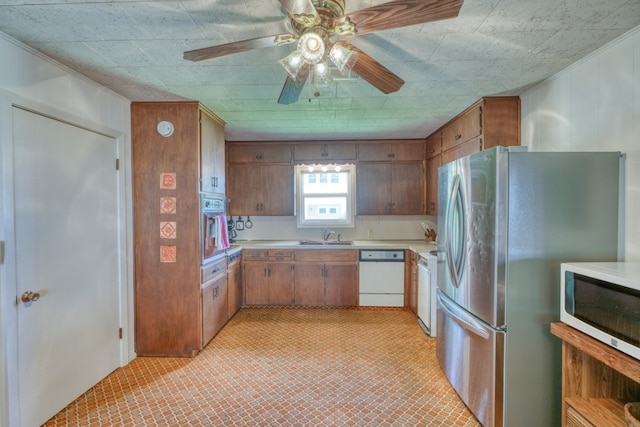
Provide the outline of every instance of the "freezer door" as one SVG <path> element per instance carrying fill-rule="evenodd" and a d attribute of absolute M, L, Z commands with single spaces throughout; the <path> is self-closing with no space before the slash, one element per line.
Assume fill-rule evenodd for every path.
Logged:
<path fill-rule="evenodd" d="M 478 153 L 452 162 L 439 168 L 439 206 L 444 207 L 439 210 L 438 227 L 440 234 L 438 241 L 438 250 L 443 262 L 439 263 L 438 276 L 438 287 L 458 304 L 491 325 L 497 327 L 503 326 L 505 321 L 504 302 L 504 257 L 506 242 L 506 175 L 508 156 L 504 149 L 497 148 Z"/>
<path fill-rule="evenodd" d="M 493 329 L 461 308 L 438 289 L 437 304 L 437 356 L 440 366 L 454 389 L 484 427 L 503 426 L 503 373 L 504 333 Z"/>

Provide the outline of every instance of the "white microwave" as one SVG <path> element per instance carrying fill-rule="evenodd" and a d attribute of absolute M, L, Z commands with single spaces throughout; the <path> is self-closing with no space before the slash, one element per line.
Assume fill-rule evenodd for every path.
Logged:
<path fill-rule="evenodd" d="M 600 263 L 561 263 L 561 321 L 604 343 L 640 360 L 640 263 L 620 262 L 604 262 Z"/>

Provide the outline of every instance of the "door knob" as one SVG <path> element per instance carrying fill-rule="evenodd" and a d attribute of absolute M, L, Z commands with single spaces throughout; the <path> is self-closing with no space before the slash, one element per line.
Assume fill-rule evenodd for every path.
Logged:
<path fill-rule="evenodd" d="M 37 301 L 40 297 L 40 295 L 38 292 L 26 291 L 21 295 L 21 298 L 22 302 L 26 303 L 33 302 Z"/>

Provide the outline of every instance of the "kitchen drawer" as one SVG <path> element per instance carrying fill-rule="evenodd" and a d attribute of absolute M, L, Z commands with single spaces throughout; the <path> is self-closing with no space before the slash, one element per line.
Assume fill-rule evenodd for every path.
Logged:
<path fill-rule="evenodd" d="M 291 260 L 292 258 L 292 250 L 273 249 L 269 249 L 271 250 L 268 250 L 268 259 L 271 260 Z"/>
<path fill-rule="evenodd" d="M 317 249 L 315 250 L 312 249 L 308 250 L 298 250 L 294 251 L 294 261 L 311 262 L 357 262 L 358 256 L 358 251 L 350 249 L 337 250 Z"/>
<path fill-rule="evenodd" d="M 201 267 L 201 283 L 205 283 L 219 275 L 226 272 L 227 268 L 227 260 L 226 256 L 216 260 L 212 261 L 206 265 Z"/>
<path fill-rule="evenodd" d="M 246 250 L 243 250 L 243 261 L 256 261 L 279 260 L 292 260 L 292 250 L 282 249 L 250 249 Z"/>

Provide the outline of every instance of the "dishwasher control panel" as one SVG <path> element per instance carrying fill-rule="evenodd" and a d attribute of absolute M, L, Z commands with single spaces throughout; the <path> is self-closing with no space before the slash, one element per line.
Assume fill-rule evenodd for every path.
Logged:
<path fill-rule="evenodd" d="M 359 251 L 359 261 L 387 261 L 404 262 L 405 256 L 405 250 L 381 249 L 363 249 Z"/>

